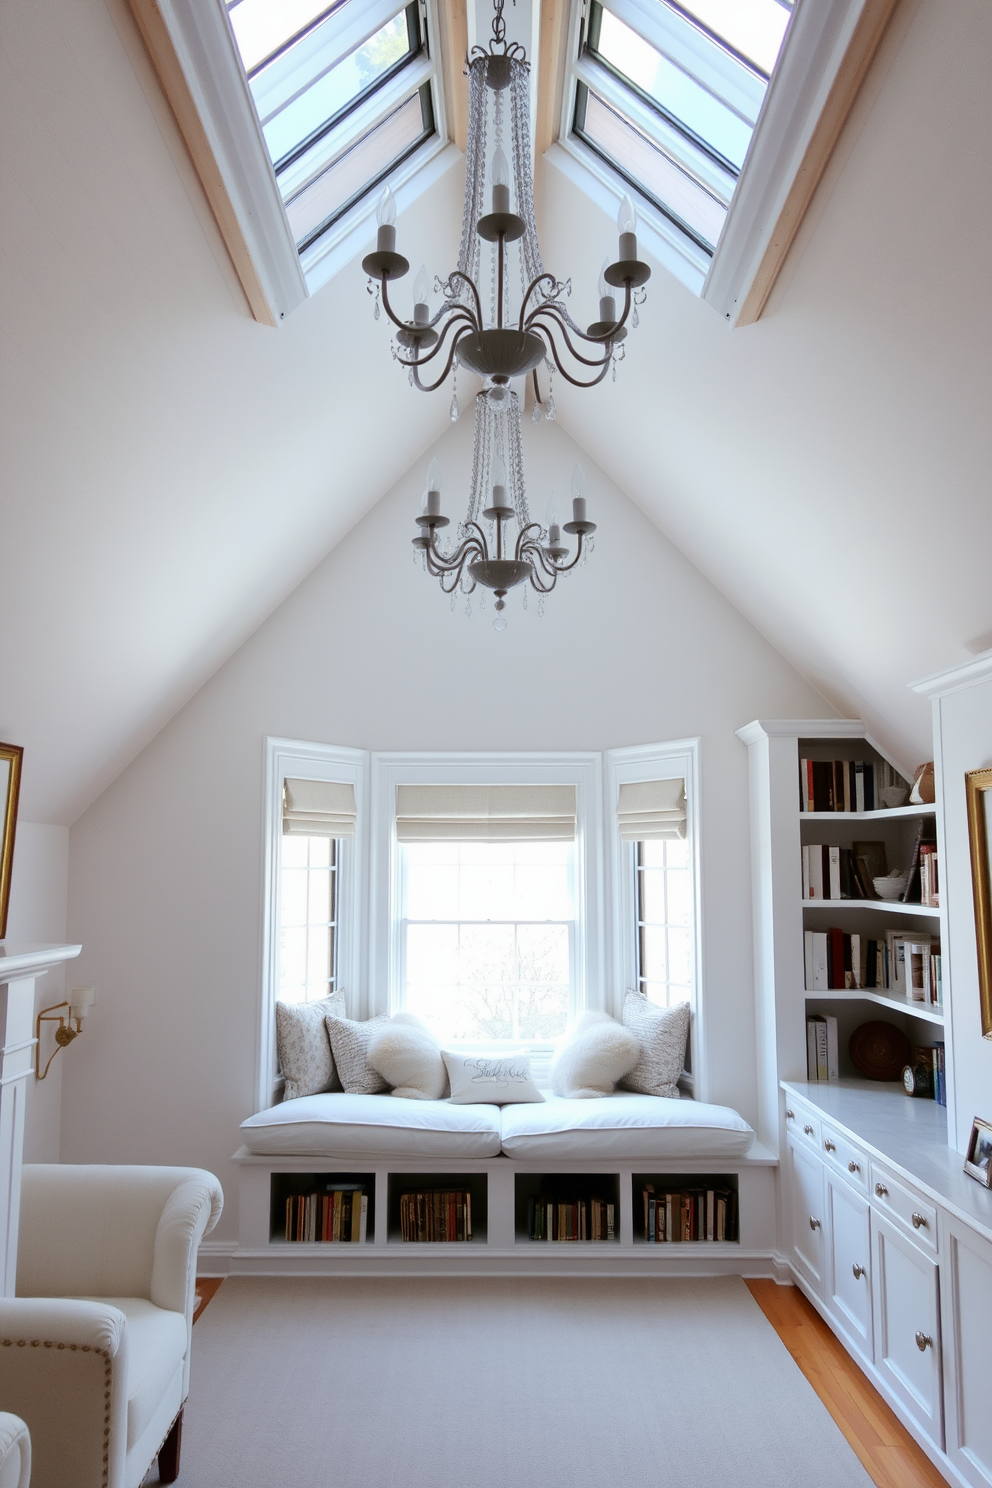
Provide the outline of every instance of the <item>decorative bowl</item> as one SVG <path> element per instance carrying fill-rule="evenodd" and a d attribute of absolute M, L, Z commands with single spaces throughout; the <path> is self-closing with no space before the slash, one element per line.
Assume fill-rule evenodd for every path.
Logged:
<path fill-rule="evenodd" d="M 905 1033 L 895 1025 L 884 1021 L 871 1021 L 861 1025 L 852 1033 L 849 1045 L 849 1055 L 856 1069 L 866 1078 L 882 1081 L 900 1080 L 904 1066 L 910 1061 L 910 1043 Z"/>
<path fill-rule="evenodd" d="M 889 901 L 896 901 L 902 893 L 905 886 L 905 874 L 899 874 L 873 878 L 872 882 L 875 890 L 881 899 Z"/>
<path fill-rule="evenodd" d="M 907 801 L 909 794 L 909 789 L 905 787 L 888 786 L 881 789 L 880 793 L 883 806 L 887 809 L 893 809 L 903 806 Z"/>

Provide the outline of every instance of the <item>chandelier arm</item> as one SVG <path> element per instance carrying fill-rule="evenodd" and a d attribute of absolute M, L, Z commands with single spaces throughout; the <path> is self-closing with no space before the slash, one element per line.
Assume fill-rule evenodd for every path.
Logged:
<path fill-rule="evenodd" d="M 473 536 L 467 537 L 455 551 L 446 557 L 437 549 L 432 529 L 430 545 L 425 551 L 428 557 L 429 567 L 432 560 L 434 566 L 432 570 L 436 576 L 462 569 L 469 556 L 473 554 L 484 561 L 487 555 L 484 542 L 480 545 L 479 539 Z"/>
<path fill-rule="evenodd" d="M 586 383 L 574 377 L 567 371 L 550 326 L 538 321 L 537 327 L 546 339 L 556 366 L 560 373 L 573 385 L 579 387 L 594 387 L 604 378 L 612 360 L 612 349 L 608 348 L 606 357 L 595 361 L 580 354 L 572 345 L 565 331 L 561 328 L 566 345 L 574 360 L 585 366 L 598 370 L 596 377 Z"/>
<path fill-rule="evenodd" d="M 451 369 L 457 352 L 460 336 L 456 336 L 452 343 L 446 363 L 440 376 L 433 383 L 427 384 L 422 383 L 419 376 L 419 368 L 421 364 L 413 363 L 403 363 L 401 358 L 396 359 L 411 369 L 415 385 L 420 391 L 432 392 L 442 385 L 446 379 Z"/>
<path fill-rule="evenodd" d="M 475 329 L 480 332 L 484 326 L 484 321 L 479 293 L 475 284 L 468 274 L 457 268 L 451 272 L 446 283 L 450 283 L 453 279 L 460 279 L 467 285 L 471 292 L 475 303 L 477 319 Z"/>
<path fill-rule="evenodd" d="M 522 332 L 526 329 L 525 322 L 525 313 L 528 302 L 535 289 L 545 280 L 549 280 L 554 286 L 557 282 L 554 275 L 549 272 L 543 272 L 534 279 L 527 289 L 522 301 L 519 320 L 519 328 Z"/>
<path fill-rule="evenodd" d="M 389 302 L 388 294 L 386 286 L 388 281 L 384 274 L 380 281 L 380 289 L 383 307 L 388 317 L 395 326 L 401 330 L 408 330 L 409 326 L 403 321 L 396 316 Z"/>
<path fill-rule="evenodd" d="M 399 364 L 409 369 L 414 369 L 425 366 L 439 355 L 444 345 L 444 338 L 452 328 L 458 324 L 458 319 L 453 315 L 444 326 L 432 349 L 421 358 L 406 359 L 397 352 L 395 359 Z M 468 327 L 474 330 L 474 322 L 468 311 L 463 307 L 459 307 Z"/>
<path fill-rule="evenodd" d="M 608 363 L 612 354 L 612 339 L 605 344 L 605 357 L 594 359 L 586 357 L 575 347 L 569 335 L 568 327 L 560 316 L 556 315 L 551 307 L 542 307 L 530 318 L 529 329 L 536 329 L 548 333 L 548 329 L 538 317 L 547 314 L 553 323 L 558 325 L 567 348 L 574 358 L 586 366 L 597 369 Z M 600 347 L 604 343 L 599 342 Z"/>
<path fill-rule="evenodd" d="M 542 595 L 550 593 L 555 586 L 557 573 L 549 575 L 551 582 L 546 584 L 537 577 L 541 572 L 548 573 L 546 566 L 543 562 L 539 565 L 533 562 L 531 566 L 530 582 L 533 588 Z"/>
<path fill-rule="evenodd" d="M 556 573 L 561 574 L 571 571 L 579 562 L 583 554 L 583 533 L 577 534 L 577 547 L 575 555 L 570 562 L 555 566 Z"/>

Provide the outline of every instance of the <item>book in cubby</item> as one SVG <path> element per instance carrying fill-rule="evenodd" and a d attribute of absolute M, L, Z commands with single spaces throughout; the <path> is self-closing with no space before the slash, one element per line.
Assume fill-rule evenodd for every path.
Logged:
<path fill-rule="evenodd" d="M 871 934 L 831 927 L 823 931 L 808 929 L 804 930 L 805 988 L 807 992 L 866 990 L 892 993 L 894 997 L 940 1010 L 943 1003 L 941 951 L 939 938 L 926 932 L 891 928 Z"/>
<path fill-rule="evenodd" d="M 738 1185 L 736 1175 L 653 1175 L 633 1174 L 632 1181 L 635 1239 L 647 1243 L 739 1243 Z"/>
<path fill-rule="evenodd" d="M 885 809 L 887 805 L 886 791 L 909 792 L 909 784 L 889 762 L 879 757 L 872 759 L 818 759 L 800 756 L 799 763 L 801 809 L 805 812 L 863 812 Z"/>
<path fill-rule="evenodd" d="M 323 1244 L 328 1243 L 363 1243 L 372 1239 L 374 1231 L 374 1174 L 336 1173 L 273 1173 L 271 1179 L 270 1225 L 272 1239 L 293 1243 Z"/>
<path fill-rule="evenodd" d="M 526 1174 L 515 1174 L 515 1228 L 518 1241 L 562 1243 L 602 1243 L 619 1241 L 619 1179 L 617 1174 Z"/>
<path fill-rule="evenodd" d="M 486 1239 L 487 1181 L 485 1174 L 433 1174 L 390 1174 L 388 1180 L 388 1240 L 409 1244 L 460 1243 L 464 1244 Z"/>

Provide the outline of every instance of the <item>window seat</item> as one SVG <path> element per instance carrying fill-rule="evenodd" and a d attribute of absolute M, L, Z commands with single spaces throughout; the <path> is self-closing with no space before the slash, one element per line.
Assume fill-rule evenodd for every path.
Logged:
<path fill-rule="evenodd" d="M 291 1100 L 255 1114 L 240 1126 L 247 1151 L 256 1155 L 315 1155 L 339 1158 L 490 1158 L 501 1154 L 511 1159 L 588 1161 L 742 1157 L 751 1147 L 755 1132 L 732 1108 L 683 1099 L 619 1093 L 599 1099 L 565 1099 L 549 1094 L 543 1102 L 500 1106 L 400 1099 L 387 1095 L 320 1094 Z"/>

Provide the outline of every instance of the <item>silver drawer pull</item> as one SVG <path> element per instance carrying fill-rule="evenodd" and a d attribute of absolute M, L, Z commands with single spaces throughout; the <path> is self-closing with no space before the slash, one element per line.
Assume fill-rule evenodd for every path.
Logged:
<path fill-rule="evenodd" d="M 855 1263 L 852 1268 L 854 1279 L 859 1280 L 866 1275 L 866 1268 L 856 1263 Z"/>
<path fill-rule="evenodd" d="M 848 1171 L 852 1173 L 859 1172 L 861 1171 L 860 1164 L 853 1160 L 848 1162 Z"/>
<path fill-rule="evenodd" d="M 924 1228 L 928 1227 L 928 1222 L 925 1216 L 919 1213 L 914 1211 L 911 1216 L 914 1229 Z"/>
<path fill-rule="evenodd" d="M 933 1348 L 933 1341 L 932 1337 L 926 1334 L 921 1331 L 917 1331 L 915 1335 L 915 1339 L 918 1349 L 923 1353 L 928 1347 Z"/>
<path fill-rule="evenodd" d="M 785 1115 L 787 1120 L 790 1120 L 794 1119 L 794 1112 L 790 1109 L 786 1109 Z"/>
<path fill-rule="evenodd" d="M 881 1198 L 887 1196 L 888 1192 L 887 1188 L 883 1184 L 876 1182 L 874 1189 L 875 1195 Z"/>
<path fill-rule="evenodd" d="M 824 1149 L 829 1152 L 833 1152 L 836 1151 L 835 1143 L 829 1139 L 824 1139 Z"/>
<path fill-rule="evenodd" d="M 812 1216 L 809 1216 L 809 1224 L 811 1231 L 815 1231 L 821 1227 L 821 1222 Z"/>
<path fill-rule="evenodd" d="M 814 1133 L 814 1129 L 810 1124 L 805 1124 L 803 1128 L 804 1134 L 812 1136 Z"/>

